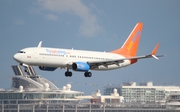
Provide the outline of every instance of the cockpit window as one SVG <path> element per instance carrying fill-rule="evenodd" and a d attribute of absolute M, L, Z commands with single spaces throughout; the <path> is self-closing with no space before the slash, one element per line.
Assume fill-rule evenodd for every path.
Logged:
<path fill-rule="evenodd" d="M 17 53 L 26 53 L 24 51 L 20 51 Z"/>

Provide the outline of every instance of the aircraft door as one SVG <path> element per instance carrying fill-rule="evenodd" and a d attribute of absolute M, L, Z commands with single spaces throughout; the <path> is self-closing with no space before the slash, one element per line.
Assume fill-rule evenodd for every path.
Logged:
<path fill-rule="evenodd" d="M 35 50 L 34 59 L 38 59 L 38 55 L 36 51 Z"/>

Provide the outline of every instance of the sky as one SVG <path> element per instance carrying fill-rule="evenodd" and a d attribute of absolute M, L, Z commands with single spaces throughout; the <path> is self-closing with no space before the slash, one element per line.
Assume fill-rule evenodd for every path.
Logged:
<path fill-rule="evenodd" d="M 99 51 L 104 51 L 108 52 L 121 47 L 134 27 L 139 22 L 143 22 L 144 25 L 137 55 L 143 55 L 151 53 L 156 44 L 161 43 L 157 53 L 158 54 L 165 54 L 165 57 L 160 58 L 160 60 L 150 59 L 144 59 L 137 61 L 139 62 L 125 68 L 108 71 L 91 71 L 93 75 L 91 78 L 85 78 L 84 73 L 73 71 L 73 77 L 64 77 L 65 69 L 58 69 L 53 72 L 42 71 L 35 67 L 36 73 L 55 83 L 57 87 L 61 88 L 68 83 L 72 83 L 72 90 L 82 91 L 86 94 L 90 94 L 98 89 L 100 89 L 103 94 L 103 86 L 110 85 L 120 85 L 125 82 L 138 82 L 137 83 L 152 81 L 156 85 L 171 85 L 180 86 L 180 81 L 179 83 L 180 76 L 179 71 L 180 63 L 179 59 L 180 55 L 179 51 L 180 47 L 180 2 L 179 0 L 148 0 L 150 1 L 138 0 L 80 0 L 5 0 L 0 0 L 0 50 L 1 54 L 0 61 L 0 88 L 11 88 L 11 79 L 14 74 L 10 66 L 19 64 L 13 59 L 13 55 L 20 50 L 27 47 L 34 47 L 38 45 L 39 41 L 43 41 L 42 46 L 47 47 L 63 48 Z"/>

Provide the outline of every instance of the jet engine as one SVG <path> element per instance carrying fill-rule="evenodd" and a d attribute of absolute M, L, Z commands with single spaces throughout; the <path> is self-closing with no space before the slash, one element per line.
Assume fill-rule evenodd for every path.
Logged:
<path fill-rule="evenodd" d="M 86 62 L 77 62 L 72 64 L 72 69 L 76 71 L 89 71 L 90 67 Z"/>
<path fill-rule="evenodd" d="M 57 68 L 55 67 L 49 67 L 39 66 L 40 71 L 41 70 L 48 71 L 53 71 Z"/>

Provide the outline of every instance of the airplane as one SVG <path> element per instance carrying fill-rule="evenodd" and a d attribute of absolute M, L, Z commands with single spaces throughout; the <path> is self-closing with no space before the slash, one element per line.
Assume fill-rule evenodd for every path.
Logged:
<path fill-rule="evenodd" d="M 87 77 L 91 77 L 92 75 L 93 74 L 89 71 L 92 70 L 100 70 L 100 71 L 117 69 L 119 68 L 126 67 L 137 62 L 140 59 L 148 58 L 152 58 L 159 59 L 158 57 L 162 57 L 165 55 L 156 55 L 157 50 L 160 44 L 158 43 L 155 47 L 151 54 L 140 56 L 136 56 L 140 39 L 140 37 L 142 32 L 143 22 L 138 22 L 132 31 L 129 36 L 121 47 L 115 50 L 113 50 L 109 52 L 104 52 L 92 51 L 80 50 L 68 49 L 58 48 L 42 47 L 42 41 L 40 41 L 37 47 L 33 47 L 25 48 L 21 50 L 13 56 L 14 59 L 23 66 L 38 66 L 40 70 L 49 71 L 53 71 L 57 69 L 58 68 L 62 69 L 62 68 L 66 69 L 65 76 L 67 77 L 71 77 L 72 75 L 72 71 L 71 73 L 70 69 L 77 71 L 84 72 L 84 76 Z"/>

